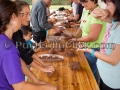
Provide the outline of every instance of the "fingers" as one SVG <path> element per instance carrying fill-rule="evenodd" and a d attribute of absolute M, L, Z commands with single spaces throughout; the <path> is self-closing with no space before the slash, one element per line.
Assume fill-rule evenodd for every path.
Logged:
<path fill-rule="evenodd" d="M 77 51 L 78 51 L 82 50 L 78 48 Z"/>
<path fill-rule="evenodd" d="M 97 18 L 98 17 L 102 17 L 99 19 L 104 19 L 105 18 L 109 15 L 109 11 L 105 9 L 97 8 L 95 9 L 90 13 L 93 15 L 93 16 Z"/>
<path fill-rule="evenodd" d="M 53 66 L 49 66 L 48 69 L 51 73 L 52 72 L 56 70 L 55 69 Z"/>

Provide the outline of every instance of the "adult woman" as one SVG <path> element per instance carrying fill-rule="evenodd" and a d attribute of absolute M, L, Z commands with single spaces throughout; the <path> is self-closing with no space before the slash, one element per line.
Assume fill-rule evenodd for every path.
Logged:
<path fill-rule="evenodd" d="M 0 0 L 0 31 L 0 62 L 0 90 L 41 90 L 55 90 L 57 89 L 53 86 L 49 85 L 41 85 L 28 83 L 24 82 L 24 76 L 21 68 L 21 64 L 19 55 L 19 51 L 16 48 L 12 40 L 12 36 L 14 32 L 16 32 L 19 28 L 20 30 L 21 24 L 21 14 L 19 14 L 15 3 L 13 1 L 7 0 Z"/>
<path fill-rule="evenodd" d="M 19 30 L 13 34 L 13 40 L 20 53 L 21 58 L 25 61 L 26 64 L 31 66 L 37 69 L 41 70 L 45 72 L 51 72 L 55 70 L 54 67 L 41 61 L 36 55 L 34 51 L 29 48 L 31 47 L 28 47 L 26 42 L 23 38 L 23 34 L 21 30 Z M 30 18 L 30 10 L 29 6 L 26 2 L 22 1 L 17 1 L 15 2 L 18 8 L 19 13 L 22 15 L 21 21 L 22 23 L 22 25 L 27 26 L 29 24 Z M 41 66 L 37 63 L 34 61 L 36 60 L 43 66 Z"/>
<path fill-rule="evenodd" d="M 119 71 L 120 67 L 120 42 L 119 37 L 120 39 L 120 5 L 119 7 L 120 3 L 120 0 L 104 0 L 104 1 L 107 5 L 105 10 L 103 9 L 96 9 L 92 12 L 93 16 L 94 16 L 103 20 L 107 22 L 112 23 L 110 27 L 106 32 L 103 39 L 103 46 L 101 48 L 100 52 L 94 52 L 94 50 L 88 49 L 83 49 L 83 51 L 88 52 L 93 54 L 91 55 L 98 57 L 96 58 L 100 58 L 97 61 L 97 66 L 100 74 L 101 80 L 100 86 L 100 90 L 120 90 L 120 69 Z"/>
<path fill-rule="evenodd" d="M 77 41 L 81 42 L 85 42 L 85 46 L 89 48 L 93 48 L 95 50 L 99 51 L 100 46 L 99 45 L 101 44 L 105 30 L 106 30 L 106 23 L 93 17 L 91 14 L 91 13 L 94 9 L 98 7 L 99 8 L 100 8 L 97 3 L 98 3 L 98 0 L 81 0 L 81 3 L 84 7 L 86 9 L 82 15 L 82 17 L 80 27 L 75 36 L 77 39 Z M 98 72 L 96 64 L 97 59 L 96 57 L 92 57 L 89 53 L 86 52 L 84 53 L 87 59 L 93 73 L 95 77 L 96 81 L 98 81 Z M 76 41 L 76 39 L 74 38 L 71 40 Z"/>

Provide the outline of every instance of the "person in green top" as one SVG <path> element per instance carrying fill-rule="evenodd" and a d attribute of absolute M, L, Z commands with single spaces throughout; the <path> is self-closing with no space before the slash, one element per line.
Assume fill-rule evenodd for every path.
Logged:
<path fill-rule="evenodd" d="M 95 8 L 99 8 L 101 7 L 97 4 L 98 2 L 98 0 L 81 0 L 81 4 L 84 6 L 85 10 L 82 15 L 80 27 L 77 31 L 77 33 L 73 36 L 76 37 L 71 39 L 72 41 L 76 41 L 76 39 L 77 37 L 77 41 L 82 42 L 86 43 L 85 44 L 85 47 L 94 49 L 95 51 L 99 51 L 100 45 L 102 41 L 106 28 L 106 23 L 98 19 L 93 17 L 91 14 L 91 13 Z M 97 82 L 98 82 L 98 70 L 96 64 L 97 58 L 92 56 L 88 53 L 86 52 L 84 53 L 87 59 L 91 69 Z"/>

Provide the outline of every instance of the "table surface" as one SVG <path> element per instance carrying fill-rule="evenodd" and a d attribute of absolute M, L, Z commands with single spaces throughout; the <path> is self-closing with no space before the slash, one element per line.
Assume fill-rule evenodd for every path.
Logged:
<path fill-rule="evenodd" d="M 41 80 L 48 82 L 58 87 L 58 90 L 99 90 L 98 84 L 96 82 L 91 70 L 87 61 L 83 53 L 84 52 L 78 51 L 75 50 L 77 49 L 71 49 L 74 51 L 75 55 L 76 56 L 71 57 L 67 57 L 65 56 L 66 50 L 69 50 L 67 49 L 63 52 L 59 52 L 55 53 L 58 54 L 64 56 L 64 57 L 63 61 L 57 62 L 51 62 L 51 64 L 53 64 L 56 70 L 54 74 L 50 77 L 48 78 L 46 73 L 43 72 L 33 68 L 31 68 L 32 72 Z M 76 61 L 80 63 L 80 70 L 71 70 L 69 66 L 71 61 Z M 39 51 L 41 52 L 37 53 L 38 56 L 42 54 L 47 54 L 48 52 L 48 50 L 43 50 L 45 51 Z M 28 77 L 27 82 L 34 82 L 29 78 Z M 70 32 L 75 31 L 74 29 L 66 29 L 70 31 Z M 50 31 L 49 32 L 50 35 L 52 30 Z"/>

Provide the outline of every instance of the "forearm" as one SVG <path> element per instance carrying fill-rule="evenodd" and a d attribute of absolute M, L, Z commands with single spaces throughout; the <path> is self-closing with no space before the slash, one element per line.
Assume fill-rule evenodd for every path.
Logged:
<path fill-rule="evenodd" d="M 39 70 L 42 70 L 44 68 L 34 60 L 30 65 L 30 66 Z"/>
<path fill-rule="evenodd" d="M 15 84 L 12 85 L 14 89 L 15 90 L 48 90 L 47 87 L 48 87 L 47 83 L 46 85 L 35 84 L 33 83 L 23 82 L 25 81 Z"/>
<path fill-rule="evenodd" d="M 100 20 L 107 22 L 108 23 L 112 23 L 112 18 L 108 17 L 105 18 Z"/>
<path fill-rule="evenodd" d="M 35 47 L 34 52 L 39 52 L 40 50 L 40 48 L 36 48 Z"/>
<path fill-rule="evenodd" d="M 21 61 L 23 73 L 34 81 L 36 82 L 37 78 L 36 80 L 36 77 L 30 70 L 22 59 L 21 60 Z"/>
<path fill-rule="evenodd" d="M 77 38 L 80 38 L 82 35 L 82 30 L 79 28 L 74 36 Z"/>
<path fill-rule="evenodd" d="M 71 19 L 74 21 L 78 21 L 79 17 L 79 14 L 77 14 Z"/>
<path fill-rule="evenodd" d="M 32 58 L 37 61 L 44 66 L 44 62 L 41 60 L 40 59 L 35 53 L 34 55 L 33 53 Z"/>
<path fill-rule="evenodd" d="M 110 12 L 108 10 L 99 8 L 95 8 L 97 9 L 94 9 L 91 13 L 94 17 L 102 20 L 103 21 L 110 23 L 112 23 L 112 17 L 110 17 Z"/>
<path fill-rule="evenodd" d="M 115 65 L 116 65 L 115 61 L 113 60 L 116 58 L 111 55 L 104 54 L 97 51 L 94 53 L 94 57 L 95 56 L 101 60 L 110 64 L 114 66 Z M 91 53 L 92 53 L 92 49 L 89 49 L 88 52 Z"/>
<path fill-rule="evenodd" d="M 94 37 L 87 35 L 89 36 L 82 37 L 77 39 L 77 41 L 82 42 L 92 42 L 96 40 Z"/>

